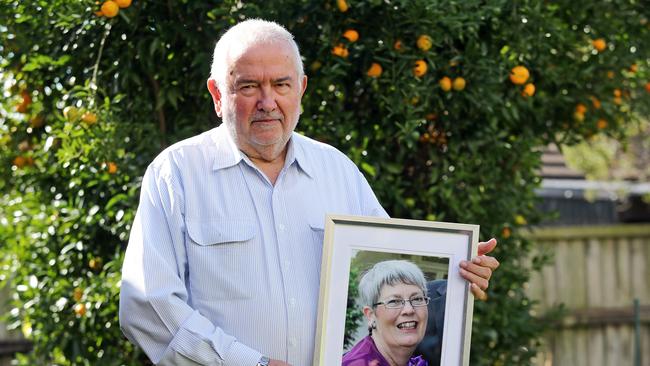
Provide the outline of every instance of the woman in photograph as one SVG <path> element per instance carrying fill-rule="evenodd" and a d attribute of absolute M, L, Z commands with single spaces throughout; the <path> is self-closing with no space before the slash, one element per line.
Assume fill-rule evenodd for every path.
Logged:
<path fill-rule="evenodd" d="M 427 306 L 429 302 L 425 278 L 419 267 L 409 261 L 397 260 L 390 260 L 377 263 L 361 277 L 359 284 L 359 292 L 365 317 L 368 322 L 369 335 L 358 342 L 352 349 L 343 356 L 342 366 L 428 366 L 427 362 L 419 355 L 413 356 L 414 350 L 423 338 L 427 324 L 428 312 Z"/>

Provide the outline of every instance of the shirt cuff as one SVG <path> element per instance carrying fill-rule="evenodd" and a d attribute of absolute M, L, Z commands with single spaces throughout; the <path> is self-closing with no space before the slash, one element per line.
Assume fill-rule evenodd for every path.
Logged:
<path fill-rule="evenodd" d="M 190 317 L 186 320 L 172 342 L 172 347 L 189 358 L 201 364 L 214 364 L 228 366 L 256 366 L 263 354 L 239 342 L 233 337 L 222 332 L 221 328 L 217 328 L 203 317 L 198 311 L 194 311 Z M 215 356 L 219 361 L 210 359 Z M 224 348 L 219 349 L 219 345 Z"/>
<path fill-rule="evenodd" d="M 239 342 L 233 342 L 227 355 L 225 359 L 224 366 L 234 366 L 245 365 L 256 366 L 263 355 L 259 352 Z"/>

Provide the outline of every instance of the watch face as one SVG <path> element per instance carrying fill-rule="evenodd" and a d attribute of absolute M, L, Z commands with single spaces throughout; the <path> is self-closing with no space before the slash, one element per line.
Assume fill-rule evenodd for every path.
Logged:
<path fill-rule="evenodd" d="M 260 366 L 268 366 L 270 362 L 270 361 L 269 357 L 265 356 L 262 356 L 259 361 L 258 364 Z"/>

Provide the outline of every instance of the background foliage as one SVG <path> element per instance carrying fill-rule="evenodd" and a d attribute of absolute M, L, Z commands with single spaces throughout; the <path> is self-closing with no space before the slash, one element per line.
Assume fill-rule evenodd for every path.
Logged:
<path fill-rule="evenodd" d="M 389 213 L 395 217 L 481 223 L 482 238 L 499 237 L 497 256 L 503 264 L 491 284 L 489 302 L 477 303 L 472 346 L 472 365 L 529 365 L 541 330 L 524 292 L 529 275 L 527 252 L 531 244 L 519 238 L 517 228 L 540 219 L 534 209 L 541 147 L 552 142 L 573 144 L 602 135 L 621 138 L 627 128 L 649 112 L 650 94 L 643 89 L 650 78 L 648 7 L 637 1 L 393 0 L 326 1 L 278 0 L 257 3 L 242 1 L 135 0 L 111 19 L 95 14 L 101 5 L 89 0 L 0 0 L 0 57 L 3 98 L 0 104 L 0 239 L 0 277 L 12 286 L 10 322 L 34 342 L 34 352 L 19 357 L 19 364 L 99 365 L 140 364 L 144 357 L 123 338 L 117 326 L 117 301 L 121 260 L 137 201 L 140 178 L 147 164 L 164 146 L 218 124 L 205 85 L 214 42 L 223 31 L 242 18 L 261 17 L 284 23 L 297 37 L 310 79 L 299 130 L 346 152 L 361 168 Z M 511 68 L 524 65 L 536 90 L 533 96 L 522 96 L 523 87 L 508 80 Z M 439 82 L 444 76 L 455 82 L 456 90 Z M 421 60 L 416 77 L 413 67 Z"/>

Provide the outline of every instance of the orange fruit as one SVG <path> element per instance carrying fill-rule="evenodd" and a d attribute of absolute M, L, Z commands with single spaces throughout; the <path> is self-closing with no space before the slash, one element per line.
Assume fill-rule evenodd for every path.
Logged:
<path fill-rule="evenodd" d="M 349 52 L 347 48 L 342 44 L 339 44 L 332 49 L 332 54 L 333 54 L 340 57 L 346 58 L 349 54 Z"/>
<path fill-rule="evenodd" d="M 606 41 L 602 38 L 597 38 L 599 39 L 592 40 L 592 44 L 595 49 L 599 52 L 603 52 L 605 50 L 607 46 Z"/>
<path fill-rule="evenodd" d="M 580 103 L 576 105 L 575 109 L 575 113 L 583 114 L 586 113 L 587 109 L 587 108 L 584 104 Z"/>
<path fill-rule="evenodd" d="M 610 79 L 613 79 L 615 75 L 616 74 L 612 71 L 608 71 L 607 73 L 607 77 Z"/>
<path fill-rule="evenodd" d="M 98 257 L 96 257 L 91 259 L 90 259 L 88 263 L 90 269 L 91 268 L 93 270 L 97 270 L 101 269 L 102 265 L 102 259 Z"/>
<path fill-rule="evenodd" d="M 423 60 L 419 60 L 415 61 L 415 66 L 414 66 L 412 71 L 413 73 L 416 77 L 420 77 L 426 74 L 428 67 L 425 61 Z"/>
<path fill-rule="evenodd" d="M 535 94 L 536 88 L 534 84 L 532 83 L 527 83 L 524 87 L 523 92 L 522 90 L 522 95 L 526 97 L 531 97 Z"/>
<path fill-rule="evenodd" d="M 16 105 L 16 111 L 19 113 L 27 113 L 28 108 L 28 104 L 22 103 L 18 103 L 20 104 Z"/>
<path fill-rule="evenodd" d="M 381 65 L 375 62 L 373 62 L 367 72 L 367 76 L 377 78 L 375 77 L 379 77 L 382 73 L 383 70 L 382 69 Z"/>
<path fill-rule="evenodd" d="M 584 113 L 574 112 L 573 116 L 576 121 L 580 122 L 584 121 L 585 115 L 584 117 Z"/>
<path fill-rule="evenodd" d="M 73 299 L 77 302 L 79 302 L 82 298 L 83 294 L 83 290 L 80 288 L 78 287 L 73 290 Z"/>
<path fill-rule="evenodd" d="M 32 99 L 30 93 L 24 90 L 21 92 L 21 96 L 23 99 L 22 104 L 30 105 L 32 103 Z"/>
<path fill-rule="evenodd" d="M 432 46 L 432 38 L 427 35 L 420 35 L 417 40 L 416 44 L 419 49 L 423 51 L 428 51 Z"/>
<path fill-rule="evenodd" d="M 118 168 L 117 164 L 113 162 L 108 162 L 107 165 L 107 170 L 109 174 L 114 174 L 117 172 Z"/>
<path fill-rule="evenodd" d="M 131 0 L 113 0 L 119 7 L 120 8 L 126 8 L 130 6 L 132 2 Z"/>
<path fill-rule="evenodd" d="M 511 229 L 508 227 L 504 227 L 502 231 L 502 237 L 505 239 L 509 238 L 511 235 Z"/>
<path fill-rule="evenodd" d="M 622 98 L 620 97 L 614 97 L 613 102 L 617 105 L 621 105 L 622 103 Z"/>
<path fill-rule="evenodd" d="M 590 96 L 590 98 L 592 102 L 593 107 L 596 109 L 600 109 L 601 107 L 601 102 L 596 97 L 592 96 Z"/>
<path fill-rule="evenodd" d="M 439 80 L 439 85 L 442 90 L 446 92 L 450 91 L 452 87 L 452 82 L 450 78 L 446 76 Z"/>
<path fill-rule="evenodd" d="M 453 80 L 453 84 L 452 85 L 454 90 L 458 91 L 462 91 L 465 87 L 466 86 L 466 82 L 464 78 L 460 77 L 458 77 Z"/>
<path fill-rule="evenodd" d="M 645 84 L 645 88 L 646 92 L 650 93 L 650 81 Z"/>
<path fill-rule="evenodd" d="M 348 29 L 343 33 L 343 37 L 347 39 L 351 42 L 355 42 L 359 39 L 359 35 L 357 31 L 353 29 Z"/>
<path fill-rule="evenodd" d="M 114 1 L 110 0 L 108 0 L 103 3 L 101 7 L 101 12 L 108 18 L 112 18 L 116 16 L 119 12 L 119 6 Z"/>
<path fill-rule="evenodd" d="M 604 119 L 599 119 L 597 122 L 597 128 L 600 129 L 604 129 L 606 128 L 608 124 L 606 120 Z"/>
<path fill-rule="evenodd" d="M 395 50 L 400 51 L 402 50 L 403 46 L 402 41 L 400 40 L 396 40 L 393 46 Z"/>
<path fill-rule="evenodd" d="M 638 68 L 637 64 L 633 64 L 629 67 L 629 71 L 632 73 L 636 73 L 638 70 Z"/>
<path fill-rule="evenodd" d="M 515 67 L 511 69 L 511 72 L 509 76 L 510 80 L 513 84 L 519 85 L 523 85 L 528 79 L 530 75 L 529 70 L 525 67 L 520 65 Z"/>
<path fill-rule="evenodd" d="M 85 304 L 81 303 L 78 303 L 73 307 L 75 314 L 81 317 L 85 316 L 87 312 L 87 308 Z"/>
<path fill-rule="evenodd" d="M 620 99 L 621 95 L 621 90 L 619 89 L 614 89 L 613 94 L 615 97 L 619 97 Z"/>
<path fill-rule="evenodd" d="M 16 111 L 20 113 L 26 113 L 28 109 L 29 106 L 31 105 L 32 101 L 31 95 L 26 90 L 22 90 L 20 94 L 22 98 L 22 102 L 17 105 L 16 107 Z"/>
<path fill-rule="evenodd" d="M 13 165 L 17 167 L 17 168 L 21 168 L 25 167 L 28 163 L 27 159 L 25 157 L 21 156 L 16 156 L 13 161 Z"/>
<path fill-rule="evenodd" d="M 88 125 L 92 125 L 96 123 L 97 121 L 97 115 L 91 112 L 84 112 L 81 118 L 83 122 L 84 122 Z"/>
<path fill-rule="evenodd" d="M 344 12 L 348 11 L 349 7 L 349 6 L 345 0 L 337 0 L 337 6 L 339 10 L 339 11 Z"/>
<path fill-rule="evenodd" d="M 98 17 L 103 17 L 104 15 L 102 11 L 95 11 L 94 14 Z"/>

